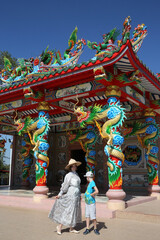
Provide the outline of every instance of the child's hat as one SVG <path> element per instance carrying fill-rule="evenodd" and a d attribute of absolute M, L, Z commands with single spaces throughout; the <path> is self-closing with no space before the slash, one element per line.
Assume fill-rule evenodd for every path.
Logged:
<path fill-rule="evenodd" d="M 93 173 L 90 171 L 89 170 L 86 174 L 86 175 L 83 176 L 86 177 L 91 177 L 92 178 L 93 177 Z"/>

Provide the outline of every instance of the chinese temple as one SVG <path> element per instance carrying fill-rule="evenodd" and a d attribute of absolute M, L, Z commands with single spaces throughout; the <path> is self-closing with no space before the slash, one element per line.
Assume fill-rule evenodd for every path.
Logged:
<path fill-rule="evenodd" d="M 77 40 L 77 27 L 72 33 L 68 42 L 68 47 L 62 56 L 60 51 L 51 50 L 47 47 L 40 56 L 28 59 L 18 59 L 18 66 L 13 69 L 9 59 L 4 58 L 4 68 L 1 72 L 0 101 L 0 133 L 13 135 L 11 174 L 10 186 L 15 188 L 22 187 L 32 187 L 35 194 L 47 194 L 50 188 L 55 189 L 59 188 L 65 174 L 65 167 L 71 157 L 83 163 L 78 170 L 83 185 L 87 184 L 83 176 L 86 171 L 92 171 L 95 175 L 95 180 L 100 192 L 105 192 L 109 199 L 108 207 L 112 209 L 124 209 L 126 204 L 123 200 L 128 192 L 134 192 L 145 193 L 159 197 L 160 189 L 158 172 L 159 164 L 158 155 L 159 143 L 160 97 L 160 74 L 155 75 L 138 57 L 137 53 L 147 35 L 147 27 L 143 24 L 137 26 L 131 36 L 131 18 L 127 17 L 123 24 L 122 34 L 115 28 L 108 33 L 102 35 L 102 43 L 87 41 L 83 39 Z M 78 63 L 80 57 L 87 46 L 93 53 L 93 58 L 86 62 Z"/>

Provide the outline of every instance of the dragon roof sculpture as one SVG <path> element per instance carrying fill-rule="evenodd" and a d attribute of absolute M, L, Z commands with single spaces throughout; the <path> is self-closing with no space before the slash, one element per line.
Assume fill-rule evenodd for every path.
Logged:
<path fill-rule="evenodd" d="M 18 59 L 18 67 L 12 69 L 12 65 L 10 61 L 5 56 L 4 59 L 4 68 L 1 72 L 0 80 L 4 83 L 10 83 L 19 81 L 25 78 L 28 78 L 32 76 L 39 75 L 43 74 L 50 71 L 54 71 L 55 69 L 67 67 L 77 63 L 79 58 L 83 51 L 84 45 L 86 45 L 85 39 L 81 39 L 77 41 L 77 30 L 78 32 L 77 26 L 72 33 L 69 39 L 68 43 L 68 47 L 65 51 L 62 58 L 60 51 L 52 50 L 48 50 L 49 47 L 46 48 L 39 57 L 26 59 Z"/>
<path fill-rule="evenodd" d="M 79 58 L 83 51 L 83 49 L 86 44 L 84 39 L 77 40 L 77 34 L 78 28 L 77 30 L 77 26 L 72 33 L 68 41 L 68 48 L 64 52 L 63 57 L 59 50 L 58 51 L 54 50 L 49 50 L 48 46 L 41 54 L 41 55 L 35 58 L 32 57 L 28 59 L 18 59 L 18 67 L 12 68 L 11 62 L 4 56 L 4 69 L 1 71 L 0 78 L 3 84 L 11 84 L 23 80 L 38 76 L 41 76 L 48 73 L 48 72 L 52 72 L 58 69 L 63 69 L 70 66 L 77 64 Z M 117 41 L 117 45 L 116 42 L 117 38 L 120 33 L 120 31 L 115 28 L 109 32 L 103 35 L 103 42 L 98 44 L 97 42 L 92 42 L 88 41 L 87 44 L 88 47 L 93 50 L 96 50 L 96 54 L 93 59 L 105 56 L 110 58 L 114 53 L 119 51 L 121 46 L 126 43 L 126 42 L 130 37 L 131 19 L 129 15 L 125 20 L 123 24 L 122 39 Z M 132 39 L 130 40 L 134 51 L 137 52 L 141 46 L 143 41 L 147 34 L 147 27 L 143 24 L 139 24 L 134 30 Z"/>

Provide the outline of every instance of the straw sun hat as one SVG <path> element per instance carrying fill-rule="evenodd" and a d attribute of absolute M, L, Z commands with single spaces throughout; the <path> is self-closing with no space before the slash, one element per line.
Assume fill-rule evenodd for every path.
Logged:
<path fill-rule="evenodd" d="M 77 167 L 81 165 L 81 162 L 77 161 L 74 159 L 70 159 L 68 165 L 64 168 L 67 170 L 69 170 L 69 167 L 73 165 L 74 164 L 78 165 L 77 166 Z"/>

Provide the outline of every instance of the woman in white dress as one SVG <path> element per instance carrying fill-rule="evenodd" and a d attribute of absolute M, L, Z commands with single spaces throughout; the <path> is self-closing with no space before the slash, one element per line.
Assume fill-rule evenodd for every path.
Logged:
<path fill-rule="evenodd" d="M 79 231 L 77 231 L 73 228 L 77 225 L 76 224 L 82 221 L 81 218 L 81 199 L 80 184 L 81 180 L 76 172 L 77 168 L 81 163 L 71 158 L 68 164 L 65 168 L 66 169 L 71 171 L 65 176 L 65 177 L 59 193 L 56 197 L 56 200 L 49 214 L 49 218 L 59 224 L 57 227 L 57 232 L 60 236 L 61 230 L 63 225 L 71 227 L 70 228 L 69 232 L 75 233 L 79 233 Z"/>

